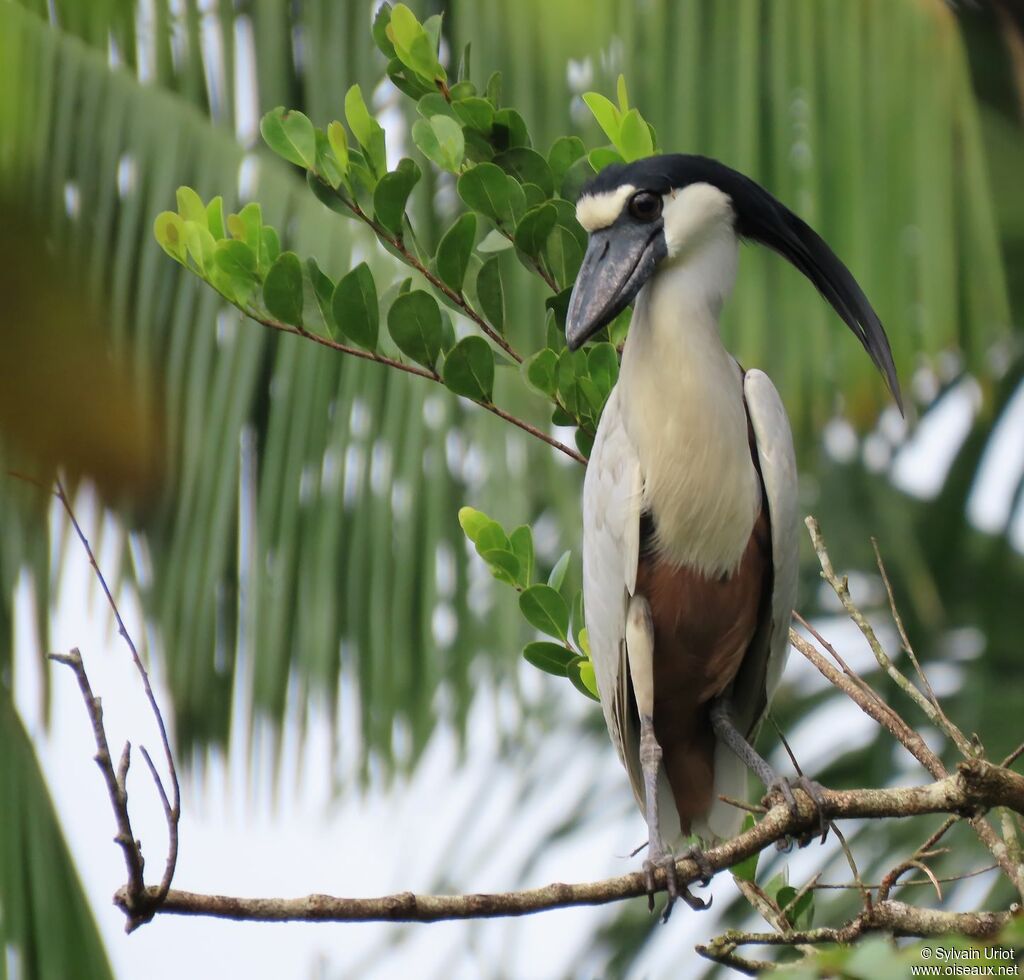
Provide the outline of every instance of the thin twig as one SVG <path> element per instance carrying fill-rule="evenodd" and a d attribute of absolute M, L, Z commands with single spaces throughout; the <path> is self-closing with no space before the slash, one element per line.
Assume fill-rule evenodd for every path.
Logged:
<path fill-rule="evenodd" d="M 134 835 L 127 806 L 126 778 L 130 757 L 130 743 L 125 745 L 117 771 L 114 767 L 103 723 L 101 700 L 94 695 L 79 649 L 73 647 L 69 654 L 50 653 L 49 659 L 67 666 L 74 672 L 92 725 L 97 751 L 94 758 L 104 778 L 117 825 L 117 833 L 114 840 L 123 852 L 127 872 L 126 909 L 131 916 L 139 912 L 145 891 L 143 874 L 144 864 L 140 847 Z"/>
<path fill-rule="evenodd" d="M 909 731 L 913 731 L 902 718 L 869 683 L 865 680 L 854 670 L 849 665 L 830 642 L 807 620 L 799 612 L 794 611 L 793 616 L 814 638 L 830 655 L 839 666 L 847 677 L 870 699 L 876 704 L 879 711 L 889 716 L 893 724 Z"/>
<path fill-rule="evenodd" d="M 756 960 L 742 957 L 735 952 L 735 947 L 728 944 L 718 946 L 714 942 L 709 944 L 696 944 L 695 949 L 698 954 L 711 961 L 730 968 L 748 976 L 757 976 L 776 969 L 776 964 L 769 961 Z"/>
<path fill-rule="evenodd" d="M 1011 767 L 1022 754 L 1024 754 L 1024 741 L 1007 756 L 1005 758 L 1001 764 L 1004 767 Z"/>
<path fill-rule="evenodd" d="M 955 725 L 949 723 L 912 681 L 896 667 L 886 653 L 867 618 L 851 599 L 847 578 L 837 576 L 827 551 L 817 520 L 812 516 L 808 516 L 805 521 L 821 566 L 821 576 L 831 587 L 840 601 L 849 617 L 855 624 L 867 641 L 879 665 L 905 694 L 921 709 L 931 722 L 951 738 L 965 757 L 969 758 L 975 754 L 970 743 Z"/>
<path fill-rule="evenodd" d="M 790 931 L 786 933 L 760 933 L 731 930 L 719 937 L 720 941 L 733 946 L 746 945 L 778 945 L 849 943 L 870 932 L 881 932 L 899 936 L 929 937 L 957 933 L 977 939 L 991 939 L 1011 920 L 1012 912 L 952 912 L 913 907 L 894 900 L 876 903 L 870 912 L 863 910 L 843 926 Z"/>
<path fill-rule="evenodd" d="M 877 540 L 873 535 L 870 539 L 875 556 L 877 565 L 888 597 L 890 611 L 904 650 L 911 661 L 928 697 L 936 711 L 948 726 L 952 724 L 946 716 L 925 672 L 918 660 L 907 633 L 896 603 L 894 591 L 881 555 Z"/>
<path fill-rule="evenodd" d="M 141 875 L 142 860 L 139 852 L 139 873 L 136 879 L 129 870 L 128 931 L 152 917 L 152 904 L 158 905 L 169 892 L 176 865 L 179 845 L 180 801 L 180 786 L 166 725 L 152 688 L 149 676 L 88 541 L 75 515 L 60 478 L 56 482 L 56 493 L 83 548 L 115 618 L 118 630 L 129 649 L 157 725 L 169 774 L 171 791 L 167 793 L 162 780 L 145 748 L 140 747 L 157 787 L 163 807 L 168 830 L 168 854 L 160 884 L 151 896 L 144 888 Z M 125 780 L 129 759 L 129 747 L 126 743 L 121 767 L 124 771 L 114 780 L 121 785 L 119 795 L 111 797 L 116 812 L 123 811 L 123 825 L 129 826 Z M 77 668 L 73 662 L 54 654 L 54 658 L 75 668 L 84 698 L 89 684 L 79 655 Z M 102 733 L 104 748 L 106 743 L 98 699 L 91 699 L 97 704 L 94 715 L 91 700 L 86 698 L 97 734 L 97 744 Z M 137 904 L 145 890 L 147 895 L 144 909 Z M 119 816 L 119 834 L 125 831 Z"/>
<path fill-rule="evenodd" d="M 928 747 L 924 740 L 887 706 L 866 695 L 862 688 L 834 667 L 800 634 L 791 628 L 789 636 L 790 643 L 800 652 L 835 686 L 841 690 L 865 712 L 884 728 L 901 744 L 936 778 L 941 779 L 946 775 L 946 770 L 941 761 Z"/>
<path fill-rule="evenodd" d="M 314 342 L 335 351 L 387 366 L 443 385 L 443 380 L 437 372 L 415 365 L 403 362 L 380 354 L 337 342 L 332 339 L 283 322 L 249 309 L 242 309 L 243 314 L 266 327 L 281 332 L 292 334 Z M 474 402 L 479 406 L 564 454 L 584 466 L 588 460 L 581 453 L 526 421 L 513 415 L 491 402 Z"/>
<path fill-rule="evenodd" d="M 956 882 L 981 875 L 999 869 L 998 863 L 992 863 L 981 868 L 955 875 L 902 880 L 898 883 L 898 887 L 902 888 L 910 886 L 934 884 L 936 881 L 943 884 Z M 846 890 L 859 889 L 863 886 L 855 882 L 837 883 L 824 883 L 820 882 L 815 885 L 815 890 Z M 863 887 L 873 891 L 881 888 L 881 883 L 864 883 Z"/>

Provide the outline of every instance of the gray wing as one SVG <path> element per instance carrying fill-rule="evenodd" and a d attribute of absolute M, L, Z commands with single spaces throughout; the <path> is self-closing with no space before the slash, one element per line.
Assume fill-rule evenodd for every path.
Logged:
<path fill-rule="evenodd" d="M 744 395 L 753 430 L 769 510 L 772 538 L 773 580 L 769 622 L 760 644 L 760 651 L 751 651 L 755 656 L 759 652 L 764 664 L 744 664 L 744 678 L 759 678 L 760 683 L 753 685 L 738 684 L 733 696 L 738 720 L 745 723 L 749 732 L 755 729 L 762 719 L 778 685 L 789 651 L 788 633 L 796 598 L 799 544 L 798 531 L 798 479 L 791 431 L 787 415 L 777 390 L 764 372 L 755 369 L 746 372 L 744 379 Z"/>
<path fill-rule="evenodd" d="M 604 408 L 586 471 L 583 500 L 583 578 L 588 642 L 609 735 L 629 775 L 638 799 L 642 803 L 642 775 L 639 770 L 639 734 L 628 703 L 629 677 L 625 645 L 627 606 L 636 584 L 642 499 L 642 474 L 638 457 L 624 427 L 616 388 L 612 392 Z"/>

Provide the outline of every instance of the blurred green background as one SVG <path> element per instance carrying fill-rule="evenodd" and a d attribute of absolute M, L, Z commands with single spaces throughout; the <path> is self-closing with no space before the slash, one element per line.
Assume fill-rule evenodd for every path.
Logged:
<path fill-rule="evenodd" d="M 462 731 L 482 677 L 519 691 L 519 614 L 470 559 L 455 517 L 460 503 L 477 505 L 506 524 L 534 523 L 544 562 L 578 545 L 581 472 L 493 419 L 422 383 L 270 334 L 242 318 L 160 252 L 150 229 L 181 183 L 234 207 L 254 198 L 292 246 L 336 275 L 367 257 L 385 284 L 399 273 L 360 228 L 321 207 L 296 174 L 259 145 L 257 119 L 276 104 L 303 109 L 319 126 L 339 116 L 346 87 L 359 81 L 387 124 L 391 151 L 413 153 L 401 127 L 415 109 L 382 81 L 384 63 L 368 39 L 373 4 L 324 0 L 0 0 L 0 468 L 46 482 L 57 469 L 96 488 L 118 522 L 119 579 L 140 595 L 185 767 L 255 718 L 282 723 L 288 705 L 323 704 L 337 725 L 341 687 L 357 694 L 360 766 L 334 789 L 355 794 L 369 771 L 408 775 L 439 723 Z M 665 149 L 710 154 L 751 175 L 811 222 L 849 264 L 886 324 L 910 403 L 909 432 L 886 401 L 868 360 L 800 276 L 774 256 L 747 249 L 724 329 L 739 360 L 770 372 L 789 407 L 801 452 L 803 508 L 818 515 L 837 563 L 855 575 L 866 605 L 882 609 L 868 535 L 878 537 L 920 658 L 950 668 L 946 711 L 998 756 L 1021 740 L 1024 483 L 1020 309 L 1024 308 L 1024 23 L 1010 3 L 948 5 L 940 0 L 723 0 L 461 3 L 413 4 L 420 16 L 444 11 L 444 51 L 470 50 L 474 78 L 502 70 L 505 101 L 521 111 L 542 151 L 563 132 L 604 142 L 578 95 L 589 88 L 610 93 L 620 71 Z M 0 932 L 29 976 L 106 976 L 108 966 L 13 699 L 14 590 L 22 574 L 31 578 L 43 656 L 53 593 L 70 541 L 51 538 L 49 501 L 29 482 L 0 474 Z M 892 774 L 892 746 L 881 734 L 815 773 L 827 785 L 883 784 Z M 513 338 L 525 349 L 543 338 L 542 292 L 511 262 L 508 317 Z M 652 928 L 637 904 L 596 937 L 611 976 L 625 971 Z M 451 183 L 426 169 L 412 208 L 424 241 L 434 244 L 458 207 Z M 558 696 L 543 694 L 500 727 L 501 740 L 544 748 L 544 732 L 565 724 Z M 775 715 L 788 731 L 832 702 L 831 692 L 784 688 Z M 865 876 L 920 831 L 876 826 Z M 805 616 L 830 617 L 808 550 L 801 604 Z M 578 739 L 608 752 L 597 710 L 571 716 Z M 501 397 L 541 425 L 542 408 L 508 377 Z M 956 870 L 972 862 L 966 840 L 938 866 Z"/>

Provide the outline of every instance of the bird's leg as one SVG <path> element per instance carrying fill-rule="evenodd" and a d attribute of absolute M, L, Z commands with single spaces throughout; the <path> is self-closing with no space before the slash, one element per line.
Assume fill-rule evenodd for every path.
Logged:
<path fill-rule="evenodd" d="M 822 795 L 823 786 L 803 775 L 792 779 L 779 776 L 736 727 L 732 719 L 728 699 L 721 697 L 712 702 L 710 714 L 713 729 L 716 735 L 734 752 L 765 786 L 769 796 L 777 794 L 781 796 L 794 816 L 799 812 L 793 792 L 793 787 L 798 787 L 806 793 L 817 809 L 821 839 L 823 843 L 829 830 Z"/>
<path fill-rule="evenodd" d="M 644 782 L 645 805 L 644 812 L 648 830 L 648 855 L 643 864 L 651 911 L 654 907 L 655 873 L 659 867 L 665 871 L 668 897 L 662 919 L 667 920 L 676 897 L 681 897 L 695 911 L 707 908 L 708 904 L 693 896 L 686 887 L 679 887 L 674 856 L 666 846 L 660 831 L 658 795 L 658 779 L 663 753 L 654 731 L 654 627 L 649 604 L 642 595 L 636 594 L 631 598 L 627 615 L 625 642 L 631 681 L 641 723 L 639 754 Z M 703 877 L 710 878 L 702 852 L 691 850 L 686 853 L 697 861 Z"/>
<path fill-rule="evenodd" d="M 711 903 L 703 901 L 692 894 L 688 888 L 679 885 L 676 869 L 676 858 L 665 844 L 660 831 L 658 793 L 658 775 L 663 753 L 655 735 L 652 716 L 642 714 L 639 753 L 644 780 L 645 796 L 645 818 L 648 829 L 648 856 L 643 865 L 647 886 L 650 911 L 654 909 L 655 873 L 660 866 L 665 872 L 668 897 L 663 914 L 663 921 L 668 921 L 675 899 L 681 897 L 689 907 L 697 911 L 709 908 Z M 690 857 L 696 862 L 702 875 L 702 883 L 707 885 L 713 872 L 699 847 L 692 847 L 681 857 Z"/>

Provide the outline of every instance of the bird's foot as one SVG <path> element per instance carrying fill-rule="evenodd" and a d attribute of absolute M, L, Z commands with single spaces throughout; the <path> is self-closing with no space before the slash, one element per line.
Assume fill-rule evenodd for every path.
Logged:
<path fill-rule="evenodd" d="M 643 862 L 643 866 L 648 894 L 649 910 L 653 912 L 656 887 L 656 873 L 659 868 L 664 872 L 666 880 L 667 901 L 662 914 L 662 923 L 667 922 L 669 918 L 676 899 L 681 898 L 693 911 L 702 911 L 711 907 L 711 899 L 706 902 L 691 893 L 687 886 L 681 886 L 679 882 L 676 867 L 677 858 L 662 845 L 651 850 L 651 856 Z M 710 883 L 714 870 L 700 848 L 695 845 L 687 849 L 680 857 L 694 860 L 701 875 L 701 885 L 705 886 Z"/>
<path fill-rule="evenodd" d="M 796 777 L 777 777 L 768 783 L 764 800 L 769 801 L 775 797 L 780 797 L 794 816 L 799 816 L 799 808 L 793 792 L 795 788 L 803 790 L 815 806 L 818 819 L 818 831 L 822 844 L 827 837 L 829 822 L 826 816 L 823 795 L 826 787 L 804 775 Z M 799 847 L 806 846 L 815 835 L 808 833 L 798 840 Z"/>

